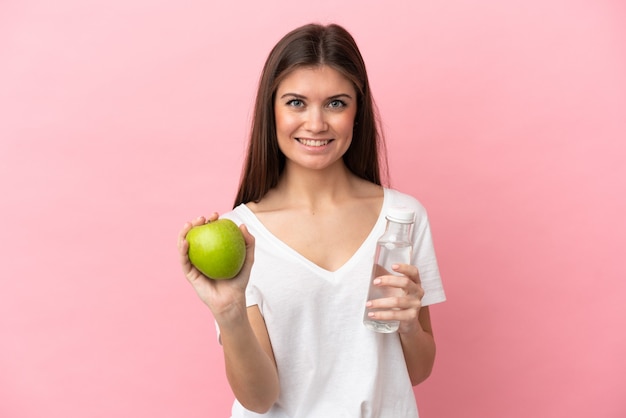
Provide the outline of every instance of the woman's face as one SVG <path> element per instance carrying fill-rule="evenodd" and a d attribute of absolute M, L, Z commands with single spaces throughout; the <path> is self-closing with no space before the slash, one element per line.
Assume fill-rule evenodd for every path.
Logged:
<path fill-rule="evenodd" d="M 294 164 L 311 169 L 323 169 L 338 163 L 343 164 L 342 157 L 349 147 L 352 140 L 353 127 L 357 109 L 357 100 L 356 91 L 352 83 L 338 71 L 328 66 L 304 67 L 295 70 L 282 80 L 277 89 L 274 102 L 276 130 L 279 148 L 287 158 L 287 164 Z"/>

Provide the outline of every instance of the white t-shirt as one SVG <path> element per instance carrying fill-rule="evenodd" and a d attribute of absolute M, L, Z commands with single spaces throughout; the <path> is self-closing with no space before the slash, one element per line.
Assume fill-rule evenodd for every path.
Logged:
<path fill-rule="evenodd" d="M 422 300 L 424 306 L 444 301 L 445 297 L 434 252 L 426 211 L 415 198 L 392 189 L 385 189 L 382 211 L 374 227 L 359 249 L 344 265 L 334 272 L 323 269 L 298 253 L 272 234 L 244 204 L 223 215 L 239 224 L 244 223 L 256 240 L 255 260 L 246 293 L 247 306 L 258 305 L 266 324 L 277 364 L 280 384 L 280 396 L 269 412 L 260 415 L 246 410 L 235 400 L 232 411 L 232 418 L 259 417 L 286 418 L 417 418 L 418 413 L 398 334 L 381 334 L 366 329 L 362 323 L 376 242 L 384 231 L 386 223 L 385 215 L 390 206 L 403 206 L 415 209 L 416 221 L 411 234 L 414 242 L 412 263 L 418 267 L 425 294 Z"/>

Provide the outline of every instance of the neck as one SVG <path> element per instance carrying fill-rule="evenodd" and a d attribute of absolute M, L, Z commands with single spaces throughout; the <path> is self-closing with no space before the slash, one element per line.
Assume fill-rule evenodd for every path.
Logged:
<path fill-rule="evenodd" d="M 311 170 L 296 166 L 287 165 L 275 190 L 284 199 L 300 206 L 313 208 L 337 201 L 350 194 L 354 187 L 355 182 L 359 180 L 346 167 L 342 162 L 324 170 Z"/>

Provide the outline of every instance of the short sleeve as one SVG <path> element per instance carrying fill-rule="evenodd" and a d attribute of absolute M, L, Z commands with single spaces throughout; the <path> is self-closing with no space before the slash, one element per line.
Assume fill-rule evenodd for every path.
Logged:
<path fill-rule="evenodd" d="M 437 303 L 444 302 L 446 298 L 441 279 L 433 243 L 428 217 L 424 208 L 420 205 L 417 213 L 416 222 L 413 233 L 413 263 L 418 268 L 422 285 L 425 292 L 422 302 L 422 306 L 426 306 Z"/>

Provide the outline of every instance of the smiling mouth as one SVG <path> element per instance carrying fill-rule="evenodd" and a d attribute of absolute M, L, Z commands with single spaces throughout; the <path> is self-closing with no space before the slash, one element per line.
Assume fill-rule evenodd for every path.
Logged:
<path fill-rule="evenodd" d="M 314 147 L 319 147 L 324 146 L 331 142 L 331 140 L 317 140 L 300 138 L 296 138 L 298 142 L 299 142 L 304 145 Z"/>

